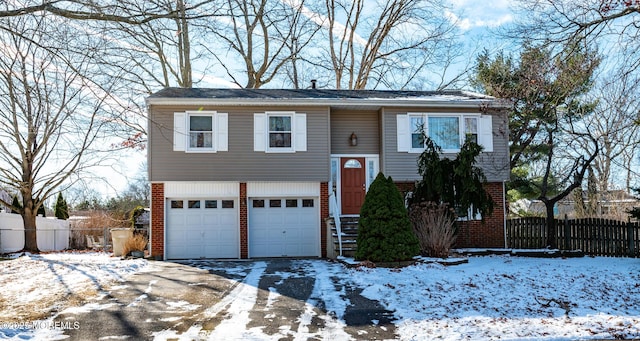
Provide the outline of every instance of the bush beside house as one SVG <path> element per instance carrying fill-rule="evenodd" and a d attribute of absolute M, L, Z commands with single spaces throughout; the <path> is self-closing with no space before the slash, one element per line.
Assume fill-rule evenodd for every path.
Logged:
<path fill-rule="evenodd" d="M 412 230 L 411 223 L 402 197 L 391 177 L 387 178 L 381 172 L 370 186 L 361 209 L 358 229 L 357 248 L 355 256 L 356 260 L 368 260 L 374 262 L 394 262 L 410 260 L 419 254 L 420 248 L 418 241 Z"/>

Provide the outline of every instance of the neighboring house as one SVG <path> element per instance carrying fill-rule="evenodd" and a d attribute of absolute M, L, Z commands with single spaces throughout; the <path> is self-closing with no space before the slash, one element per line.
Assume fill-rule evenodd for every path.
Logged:
<path fill-rule="evenodd" d="M 417 159 L 423 149 L 419 136 L 421 127 L 442 147 L 446 156 L 454 156 L 466 136 L 471 136 L 485 147 L 479 162 L 488 180 L 487 188 L 496 202 L 494 213 L 482 222 L 470 219 L 463 224 L 458 241 L 459 247 L 504 247 L 504 181 L 509 180 L 508 121 L 505 103 L 492 97 L 461 91 L 426 91 L 223 89 L 166 88 L 147 98 L 149 117 L 148 169 L 151 186 L 151 254 L 166 259 L 197 258 L 239 258 L 300 256 L 325 257 L 328 239 L 324 221 L 330 214 L 330 196 L 335 194 L 335 215 L 357 215 L 368 187 L 379 171 L 391 177 L 405 193 L 411 190 L 418 177 Z"/>
<path fill-rule="evenodd" d="M 3 189 L 0 188 L 0 199 L 4 200 L 6 202 L 11 203 L 13 199 L 13 197 L 7 192 Z M 11 211 L 9 207 L 10 206 L 5 205 L 0 202 L 0 213 L 10 213 Z"/>
<path fill-rule="evenodd" d="M 572 193 L 558 202 L 554 208 L 554 214 L 556 218 L 563 218 L 566 216 L 569 218 L 594 217 L 626 221 L 630 218 L 628 211 L 636 207 L 640 207 L 640 200 L 634 196 L 623 190 L 611 190 L 596 194 L 596 202 L 591 206 L 587 191 L 582 192 L 582 199 L 584 203 L 584 208 L 579 207 L 574 199 L 575 197 Z M 517 216 L 525 215 L 546 216 L 546 209 L 544 203 L 539 200 L 522 199 L 510 204 L 511 215 Z"/>

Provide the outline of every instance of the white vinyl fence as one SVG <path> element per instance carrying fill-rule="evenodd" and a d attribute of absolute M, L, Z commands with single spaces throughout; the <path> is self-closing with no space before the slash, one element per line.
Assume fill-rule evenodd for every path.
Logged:
<path fill-rule="evenodd" d="M 69 222 L 65 220 L 61 220 L 54 218 L 36 217 L 37 235 L 37 244 L 40 251 L 50 251 L 67 249 L 69 246 Z M 24 230 L 22 217 L 18 214 L 0 213 L 0 253 L 8 253 L 18 251 L 24 249 Z"/>

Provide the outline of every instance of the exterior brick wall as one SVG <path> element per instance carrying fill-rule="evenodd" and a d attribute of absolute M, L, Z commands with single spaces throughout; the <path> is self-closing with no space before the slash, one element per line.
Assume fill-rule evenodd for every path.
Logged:
<path fill-rule="evenodd" d="M 244 259 L 248 259 L 248 220 L 247 187 L 247 183 L 240 183 L 240 203 L 239 207 L 240 223 L 240 258 Z"/>
<path fill-rule="evenodd" d="M 487 191 L 494 201 L 494 209 L 492 214 L 488 217 L 484 217 L 484 221 L 459 221 L 458 226 L 459 230 L 455 248 L 501 248 L 505 247 L 504 223 L 505 214 L 503 184 L 499 182 L 487 183 L 485 187 Z M 413 191 L 415 183 L 396 183 L 396 185 L 404 197 L 407 192 Z"/>
<path fill-rule="evenodd" d="M 321 257 L 326 259 L 327 255 L 327 231 L 324 224 L 325 219 L 329 217 L 329 204 L 328 183 L 324 182 L 320 184 L 320 230 L 321 234 L 320 238 L 321 246 Z"/>
<path fill-rule="evenodd" d="M 151 183 L 151 190 L 150 231 L 151 256 L 162 259 L 164 256 L 164 221 L 165 211 L 164 183 Z"/>
<path fill-rule="evenodd" d="M 505 247 L 504 223 L 505 215 L 503 183 L 488 183 L 485 188 L 493 199 L 494 203 L 494 209 L 492 214 L 488 217 L 484 217 L 484 221 L 469 221 L 459 222 L 459 227 L 458 238 L 455 247 L 460 248 L 474 248 L 478 247 L 487 248 L 501 248 Z"/>

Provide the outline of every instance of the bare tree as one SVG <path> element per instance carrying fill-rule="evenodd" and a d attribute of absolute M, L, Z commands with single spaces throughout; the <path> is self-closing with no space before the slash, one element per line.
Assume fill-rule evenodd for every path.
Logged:
<path fill-rule="evenodd" d="M 319 29 L 318 25 L 313 22 L 317 19 L 315 13 L 306 6 L 305 0 L 276 1 L 272 0 L 221 0 L 219 4 L 219 10 L 222 16 L 216 20 L 206 23 L 205 31 L 211 35 L 208 49 L 210 54 L 215 58 L 226 73 L 238 86 L 249 88 L 259 88 L 275 79 L 286 66 L 299 57 L 300 53 L 309 43 Z"/>
<path fill-rule="evenodd" d="M 119 0 L 96 1 L 90 0 L 23 0 L 21 1 L 8 1 L 4 3 L 4 7 L 0 7 L 0 17 L 17 17 L 30 14 L 48 13 L 69 19 L 85 21 L 89 20 L 124 23 L 134 25 L 138 25 L 165 18 L 179 18 L 184 17 L 185 9 L 196 9 L 212 0 L 204 0 L 192 2 L 188 7 L 178 5 L 170 11 L 166 11 L 164 6 L 158 6 L 157 1 Z M 177 1 L 183 4 L 182 0 Z"/>
<path fill-rule="evenodd" d="M 624 179 L 628 174 L 627 170 L 633 169 L 631 161 L 626 155 L 631 151 L 635 151 L 640 135 L 640 127 L 636 124 L 640 110 L 640 100 L 638 96 L 640 92 L 640 84 L 632 80 L 628 75 L 620 77 L 619 72 L 612 72 L 608 79 L 602 79 L 598 87 L 592 94 L 597 103 L 594 113 L 587 118 L 593 134 L 599 137 L 600 153 L 594 161 L 593 166 L 597 182 L 598 192 L 604 192 L 608 190 L 616 177 L 621 175 L 623 183 L 628 183 L 631 179 Z"/>
<path fill-rule="evenodd" d="M 328 43 L 327 52 L 319 55 L 319 66 L 333 73 L 336 88 L 361 89 L 383 86 L 395 88 L 404 88 L 420 77 L 421 72 L 427 68 L 446 63 L 452 57 L 447 54 L 456 38 L 455 24 L 448 20 L 443 14 L 446 8 L 441 1 L 400 0 L 367 2 L 360 0 L 326 0 L 326 31 Z"/>
<path fill-rule="evenodd" d="M 111 95 L 111 90 L 98 75 L 99 71 L 92 62 L 96 54 L 101 53 L 99 45 L 78 31 L 70 31 L 69 26 L 61 25 L 46 14 L 30 15 L 0 19 L 0 40 L 3 44 L 0 56 L 0 138 L 0 185 L 21 195 L 22 208 L 15 207 L 6 202 L 23 217 L 25 232 L 25 251 L 38 252 L 36 236 L 36 215 L 45 200 L 58 192 L 68 181 L 72 174 L 78 174 L 100 161 L 100 156 L 94 148 L 110 124 L 118 121 L 112 112 L 122 112 L 118 100 Z M 83 75 L 97 74 L 92 80 Z M 108 80 L 112 81 L 115 75 L 110 75 Z"/>
<path fill-rule="evenodd" d="M 507 34 L 512 38 L 521 39 L 536 39 L 553 44 L 562 44 L 582 38 L 588 46 L 600 46 L 601 50 L 610 52 L 604 58 L 614 59 L 619 66 L 622 73 L 637 73 L 640 63 L 640 28 L 637 22 L 637 18 L 640 13 L 640 2 L 633 0 L 628 1 L 620 0 L 592 0 L 582 1 L 560 0 L 518 0 L 518 7 L 521 15 L 517 16 L 519 22 L 511 28 Z"/>

